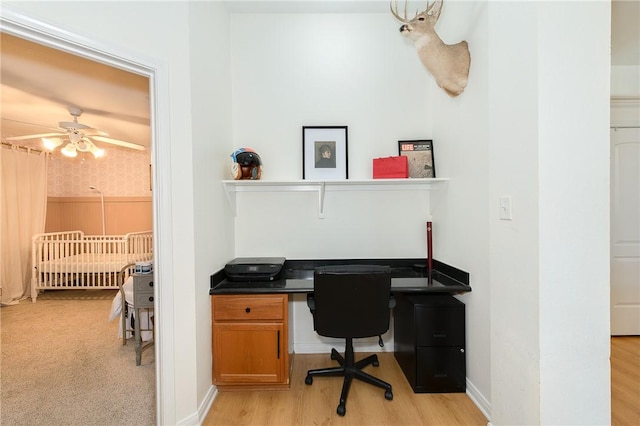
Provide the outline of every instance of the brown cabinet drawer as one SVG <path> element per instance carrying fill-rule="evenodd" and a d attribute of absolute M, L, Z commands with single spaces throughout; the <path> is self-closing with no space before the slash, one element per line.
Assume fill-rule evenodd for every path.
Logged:
<path fill-rule="evenodd" d="M 280 320 L 284 319 L 284 314 L 287 302 L 287 295 L 256 295 L 252 296 L 246 295 L 221 295 L 213 297 L 213 311 L 214 321 L 236 320 Z"/>

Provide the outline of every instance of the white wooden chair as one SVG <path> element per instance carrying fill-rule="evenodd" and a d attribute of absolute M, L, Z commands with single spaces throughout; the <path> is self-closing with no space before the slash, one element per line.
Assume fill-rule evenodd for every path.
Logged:
<path fill-rule="evenodd" d="M 128 301 L 125 293 L 124 285 L 127 280 L 135 271 L 135 263 L 131 263 L 124 266 L 118 273 L 118 284 L 121 297 L 121 326 L 123 345 L 126 345 L 127 335 L 127 321 L 129 316 L 128 314 L 131 309 L 133 309 L 133 295 L 130 296 Z"/>

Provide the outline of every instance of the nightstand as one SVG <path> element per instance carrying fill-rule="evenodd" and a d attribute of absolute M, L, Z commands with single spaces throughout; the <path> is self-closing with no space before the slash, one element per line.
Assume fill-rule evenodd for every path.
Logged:
<path fill-rule="evenodd" d="M 135 333 L 136 363 L 138 367 L 141 363 L 141 357 L 142 351 L 155 343 L 153 339 L 147 343 L 143 344 L 141 336 L 141 317 L 140 313 L 142 309 L 154 310 L 154 278 L 152 273 L 147 274 L 135 273 L 133 276 L 133 288 L 134 302 L 133 307 L 135 314 L 135 323 L 134 327 Z M 150 317 L 150 328 L 153 329 L 152 320 Z"/>

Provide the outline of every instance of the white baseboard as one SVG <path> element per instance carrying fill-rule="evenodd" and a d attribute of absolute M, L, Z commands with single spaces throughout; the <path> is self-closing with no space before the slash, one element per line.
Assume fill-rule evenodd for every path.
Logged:
<path fill-rule="evenodd" d="M 466 391 L 467 395 L 474 403 L 483 414 L 488 420 L 488 425 L 492 424 L 490 421 L 491 419 L 490 415 L 491 409 L 491 404 L 479 390 L 471 383 L 467 377 L 466 382 Z"/>
<path fill-rule="evenodd" d="M 187 417 L 176 423 L 176 426 L 199 426 L 204 423 L 204 421 L 210 409 L 212 404 L 216 397 L 218 393 L 217 386 L 211 385 L 209 389 L 202 402 L 198 408 L 197 412 Z"/>
<path fill-rule="evenodd" d="M 205 397 L 199 407 L 198 412 L 199 424 L 203 423 L 213 403 L 219 392 L 216 386 L 211 385 Z"/>

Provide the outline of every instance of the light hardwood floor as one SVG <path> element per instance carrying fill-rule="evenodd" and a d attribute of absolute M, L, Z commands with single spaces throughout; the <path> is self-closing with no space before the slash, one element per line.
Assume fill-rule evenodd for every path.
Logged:
<path fill-rule="evenodd" d="M 617 426 L 624 426 L 631 425 L 636 426 L 640 425 L 640 336 L 626 336 L 622 337 L 612 337 L 611 342 L 611 390 L 612 400 L 611 404 L 612 418 L 612 425 Z"/>
<path fill-rule="evenodd" d="M 353 381 L 347 401 L 345 418 L 336 415 L 343 379 L 339 377 L 316 377 L 311 386 L 305 385 L 306 370 L 334 365 L 327 354 L 313 354 L 295 355 L 290 389 L 286 391 L 224 391 L 217 396 L 202 426 L 229 425 L 340 425 L 344 426 L 381 425 L 486 425 L 488 421 L 471 400 L 463 393 L 435 394 L 415 394 L 403 374 L 392 353 L 379 353 L 380 367 L 366 367 L 366 371 L 392 384 L 394 397 L 391 402 L 384 398 L 384 390 L 357 380 Z M 366 354 L 358 353 L 355 360 L 362 359 Z"/>
<path fill-rule="evenodd" d="M 367 371 L 393 384 L 394 400 L 390 401 L 384 400 L 384 391 L 364 383 L 354 381 L 346 406 L 347 412 L 344 418 L 337 415 L 336 411 L 342 384 L 342 378 L 317 378 L 310 387 L 304 384 L 304 378 L 308 369 L 330 365 L 328 354 L 296 355 L 290 390 L 253 392 L 245 391 L 222 392 L 217 396 L 202 426 L 231 425 L 343 425 L 347 426 L 376 425 L 487 425 L 487 420 L 470 399 L 464 394 L 414 394 L 391 352 L 379 354 L 380 368 L 368 367 Z M 640 426 L 640 336 L 611 338 L 611 368 L 612 426 Z M 357 354 L 355 358 L 359 359 L 365 354 Z"/>

